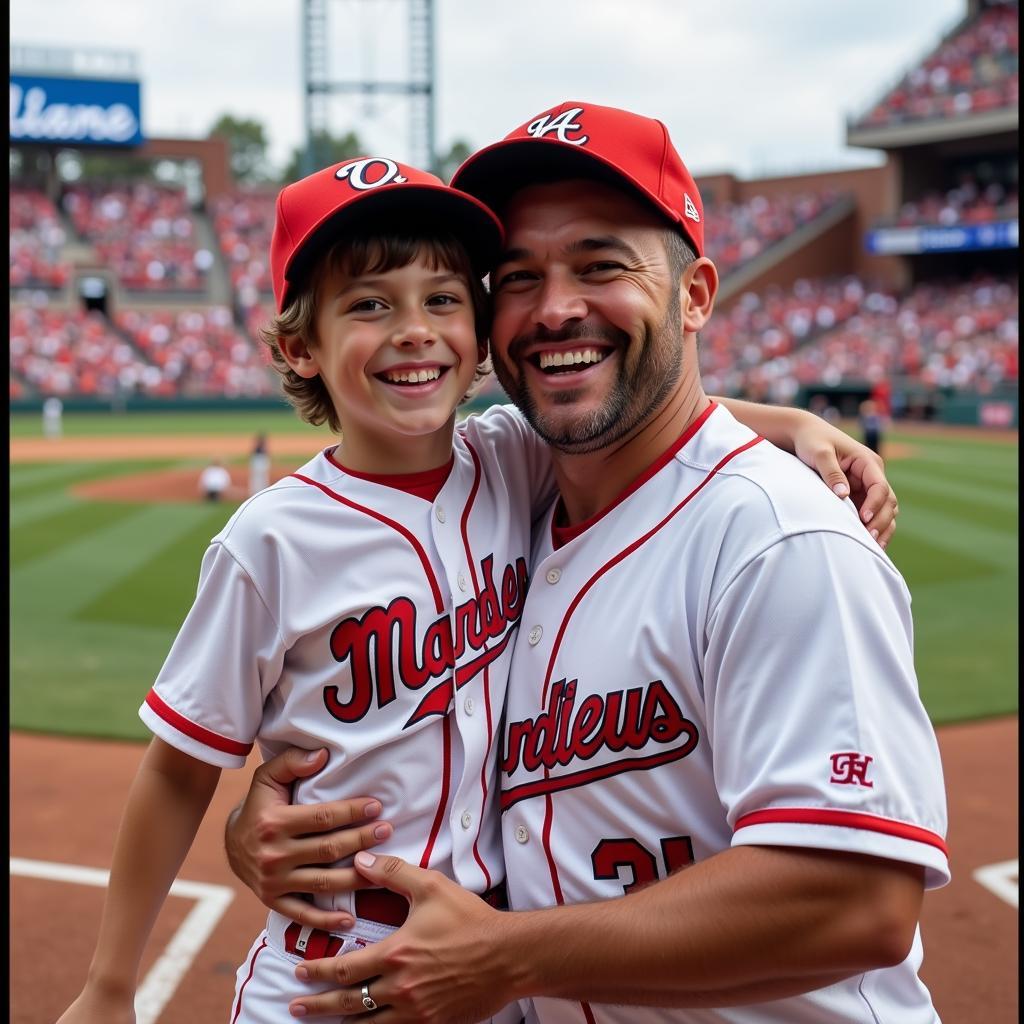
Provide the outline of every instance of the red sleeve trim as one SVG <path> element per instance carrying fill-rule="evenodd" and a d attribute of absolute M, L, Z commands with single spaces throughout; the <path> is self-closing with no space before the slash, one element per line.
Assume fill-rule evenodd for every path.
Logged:
<path fill-rule="evenodd" d="M 150 690 L 146 697 L 145 702 L 158 716 L 180 732 L 214 749 L 227 753 L 245 757 L 252 751 L 253 743 L 245 744 L 228 738 L 204 728 L 181 715 L 169 706 L 156 694 L 155 690 Z"/>
<path fill-rule="evenodd" d="M 801 808 L 773 808 L 749 813 L 739 819 L 734 832 L 751 825 L 778 823 L 787 824 L 812 824 L 854 828 L 882 833 L 899 838 L 922 843 L 935 847 L 948 857 L 948 848 L 943 838 L 933 832 L 910 824 L 865 813 L 833 809 Z"/>

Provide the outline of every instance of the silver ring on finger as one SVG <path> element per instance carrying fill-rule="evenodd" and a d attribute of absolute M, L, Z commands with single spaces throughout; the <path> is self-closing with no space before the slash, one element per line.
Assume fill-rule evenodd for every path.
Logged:
<path fill-rule="evenodd" d="M 369 993 L 369 986 L 365 982 L 361 987 L 362 1006 L 367 1010 L 374 1010 L 378 1008 L 378 1005 Z"/>

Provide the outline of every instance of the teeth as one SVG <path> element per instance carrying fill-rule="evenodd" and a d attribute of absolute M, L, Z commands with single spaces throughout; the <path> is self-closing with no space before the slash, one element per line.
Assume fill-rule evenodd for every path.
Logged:
<path fill-rule="evenodd" d="M 387 371 L 385 375 L 388 381 L 394 383 L 424 383 L 438 379 L 441 374 L 441 370 L 438 366 L 433 368 L 417 371 L 413 370 Z"/>
<path fill-rule="evenodd" d="M 590 364 L 600 362 L 605 357 L 605 353 L 594 349 L 586 349 L 569 351 L 540 353 L 539 364 L 541 369 L 579 364 Z"/>

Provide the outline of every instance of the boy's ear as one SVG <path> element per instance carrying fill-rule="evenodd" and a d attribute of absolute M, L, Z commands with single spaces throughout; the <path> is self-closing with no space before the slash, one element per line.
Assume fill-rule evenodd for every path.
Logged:
<path fill-rule="evenodd" d="M 283 357 L 291 369 L 301 377 L 309 379 L 319 374 L 319 364 L 315 354 L 309 348 L 304 340 L 296 335 L 282 337 L 278 339 L 279 348 Z"/>

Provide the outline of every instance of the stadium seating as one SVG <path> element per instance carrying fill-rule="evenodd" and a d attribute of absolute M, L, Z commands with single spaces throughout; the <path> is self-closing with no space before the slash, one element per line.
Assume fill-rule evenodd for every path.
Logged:
<path fill-rule="evenodd" d="M 707 255 L 714 261 L 721 277 L 734 271 L 815 218 L 842 197 L 833 192 L 815 193 L 801 193 L 775 197 L 755 196 L 743 203 L 707 203 L 705 207 L 705 247 Z"/>
<path fill-rule="evenodd" d="M 13 185 L 10 189 L 10 270 L 9 281 L 11 288 L 61 288 L 68 280 L 70 269 L 61 254 L 66 238 L 56 207 L 42 192 Z"/>
<path fill-rule="evenodd" d="M 922 225 L 949 225 L 987 223 L 998 220 L 1016 218 L 1018 214 L 1018 197 L 1015 191 L 1011 191 L 996 183 L 989 184 L 982 189 L 972 177 L 965 177 L 959 186 L 944 193 L 930 192 L 916 200 L 902 204 L 894 223 L 899 226 Z"/>
<path fill-rule="evenodd" d="M 116 322 L 160 372 L 160 385 L 151 393 L 165 396 L 223 395 L 227 397 L 268 395 L 274 393 L 275 384 L 263 353 L 236 326 L 230 310 L 219 306 L 201 310 L 126 310 L 117 315 Z"/>
<path fill-rule="evenodd" d="M 63 198 L 64 208 L 79 236 L 93 245 L 99 258 L 114 271 L 126 289 L 150 292 L 195 292 L 204 290 L 206 276 L 213 263 L 213 253 L 197 246 L 187 198 L 182 190 L 145 181 L 122 187 L 92 184 L 67 185 Z"/>
<path fill-rule="evenodd" d="M 981 276 L 973 281 L 921 284 L 901 298 L 850 278 L 833 285 L 809 284 L 810 295 L 817 308 L 837 317 L 834 326 L 816 333 L 807 330 L 804 345 L 790 344 L 791 336 L 779 323 L 778 311 L 789 305 L 789 297 L 776 297 L 776 312 L 769 315 L 760 299 L 746 296 L 716 328 L 713 320 L 700 338 L 706 390 L 741 393 L 784 402 L 791 401 L 800 385 L 822 384 L 831 387 L 898 377 L 932 388 L 985 392 L 1002 383 L 1018 380 L 1018 284 L 1014 281 Z M 839 292 L 840 303 L 822 301 Z"/>
<path fill-rule="evenodd" d="M 1006 4 L 986 8 L 945 41 L 928 57 L 904 76 L 900 82 L 858 122 L 862 126 L 877 126 L 935 118 L 960 116 L 1016 106 L 1018 99 L 1018 6 Z"/>
<path fill-rule="evenodd" d="M 104 316 L 96 312 L 57 310 L 46 307 L 44 295 L 40 305 L 12 305 L 10 312 L 10 369 L 41 395 L 112 396 L 117 394 L 152 393 L 161 378 L 159 370 L 142 357 L 125 338 L 115 331 Z M 12 386 L 11 397 L 16 397 Z"/>
<path fill-rule="evenodd" d="M 269 248 L 274 219 L 276 191 L 250 190 L 217 197 L 212 200 L 210 206 L 214 227 L 220 247 L 228 266 L 231 280 L 240 307 L 245 311 L 259 304 L 261 297 L 271 296 L 273 287 L 269 267 Z"/>

